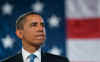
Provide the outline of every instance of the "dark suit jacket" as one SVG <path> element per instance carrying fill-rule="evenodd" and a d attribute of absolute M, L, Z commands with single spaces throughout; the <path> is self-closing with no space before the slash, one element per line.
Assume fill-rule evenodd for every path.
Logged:
<path fill-rule="evenodd" d="M 67 58 L 59 56 L 54 55 L 47 53 L 43 53 L 42 51 L 42 53 L 41 56 L 42 54 L 41 61 L 42 62 L 69 62 Z M 22 53 L 19 53 L 15 56 L 14 56 L 0 62 L 23 62 L 23 60 Z"/>

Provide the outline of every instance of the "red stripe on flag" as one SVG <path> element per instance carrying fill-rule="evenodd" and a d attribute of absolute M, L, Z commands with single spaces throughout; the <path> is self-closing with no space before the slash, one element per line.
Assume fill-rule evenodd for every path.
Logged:
<path fill-rule="evenodd" d="M 67 30 L 67 34 L 68 36 L 66 37 L 71 38 L 100 38 L 100 18 L 88 18 L 86 19 L 67 19 L 67 28 L 66 32 Z"/>

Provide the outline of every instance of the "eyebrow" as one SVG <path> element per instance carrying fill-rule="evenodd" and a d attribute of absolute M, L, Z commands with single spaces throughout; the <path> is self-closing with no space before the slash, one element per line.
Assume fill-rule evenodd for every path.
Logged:
<path fill-rule="evenodd" d="M 30 24 L 34 23 L 37 24 L 39 22 L 33 22 Z M 40 22 L 40 24 L 44 24 L 44 22 Z"/>
<path fill-rule="evenodd" d="M 37 22 L 33 22 L 29 25 L 33 25 L 31 24 L 36 25 L 39 23 Z M 40 25 L 44 25 L 44 22 L 40 22 Z"/>

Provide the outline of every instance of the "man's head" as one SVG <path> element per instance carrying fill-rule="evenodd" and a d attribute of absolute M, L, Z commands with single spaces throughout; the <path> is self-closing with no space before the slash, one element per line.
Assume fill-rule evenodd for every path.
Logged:
<path fill-rule="evenodd" d="M 16 22 L 16 34 L 22 41 L 22 43 L 35 46 L 39 46 L 44 43 L 45 37 L 46 37 L 45 34 L 45 30 L 44 23 L 42 17 L 38 14 L 33 12 L 29 12 L 27 13 L 23 14 L 25 15 L 20 16 Z"/>

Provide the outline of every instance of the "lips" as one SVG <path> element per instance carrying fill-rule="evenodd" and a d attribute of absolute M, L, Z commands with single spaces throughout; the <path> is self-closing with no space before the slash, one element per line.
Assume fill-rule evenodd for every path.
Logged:
<path fill-rule="evenodd" d="M 36 35 L 36 38 L 39 39 L 44 39 L 45 35 L 43 34 L 39 34 L 41 35 Z"/>
<path fill-rule="evenodd" d="M 46 35 L 43 34 L 39 34 L 41 35 L 36 35 L 36 37 L 44 37 Z"/>
<path fill-rule="evenodd" d="M 44 39 L 44 37 L 37 37 L 37 39 Z"/>

